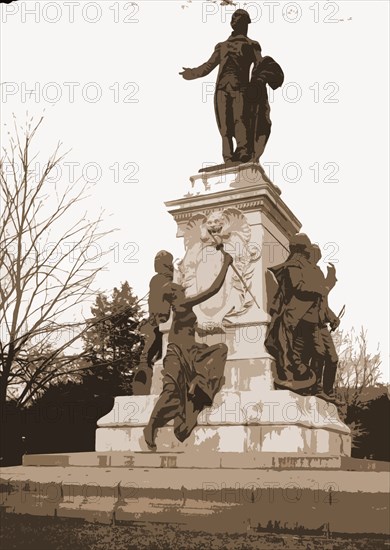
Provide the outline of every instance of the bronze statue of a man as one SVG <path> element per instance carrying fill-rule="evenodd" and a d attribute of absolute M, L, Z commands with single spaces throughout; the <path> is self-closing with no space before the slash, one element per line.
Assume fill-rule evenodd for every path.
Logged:
<path fill-rule="evenodd" d="M 341 404 L 338 400 L 335 393 L 334 388 L 339 359 L 331 333 L 339 327 L 340 323 L 340 319 L 331 309 L 328 302 L 328 295 L 321 298 L 318 315 L 318 331 L 316 341 L 313 347 L 313 351 L 311 363 L 311 367 L 315 373 L 317 378 L 317 382 L 314 389 L 314 394 L 323 399 L 332 402 L 337 405 Z M 311 254 L 309 260 L 315 269 L 323 276 L 321 269 L 317 264 L 322 257 L 320 248 L 314 244 L 311 249 Z M 331 270 L 335 272 L 333 264 L 330 264 Z"/>
<path fill-rule="evenodd" d="M 289 247 L 291 253 L 285 263 L 269 268 L 280 286 L 270 309 L 271 321 L 265 340 L 265 346 L 269 353 L 275 357 L 276 363 L 276 386 L 296 390 L 309 388 L 315 384 L 316 378 L 311 368 L 312 355 L 325 356 L 324 344 L 319 332 L 319 326 L 321 322 L 321 304 L 336 283 L 335 271 L 333 266 L 328 267 L 328 274 L 326 278 L 319 267 L 317 269 L 315 260 L 310 259 L 317 253 L 306 234 L 301 233 L 292 237 Z"/>
<path fill-rule="evenodd" d="M 226 41 L 217 44 L 211 58 L 205 63 L 196 68 L 186 68 L 180 73 L 186 81 L 206 76 L 219 64 L 219 71 L 217 79 L 215 95 L 215 110 L 218 127 L 222 138 L 222 148 L 223 158 L 226 164 L 248 162 L 252 160 L 258 161 L 263 152 L 271 130 L 270 112 L 266 84 L 275 89 L 282 85 L 284 78 L 283 72 L 279 65 L 270 57 L 262 57 L 260 44 L 247 36 L 248 24 L 252 22 L 247 11 L 239 9 L 232 16 L 231 25 L 234 31 Z M 249 78 L 251 66 L 253 66 L 251 79 Z M 233 137 L 237 143 L 234 150 Z"/>
<path fill-rule="evenodd" d="M 156 275 L 151 278 L 148 304 L 149 306 L 149 317 L 139 325 L 139 330 L 144 339 L 144 346 L 141 354 L 139 363 L 134 370 L 134 375 L 132 385 L 132 389 L 133 395 L 148 395 L 150 392 L 154 362 L 162 356 L 162 334 L 159 329 L 160 323 L 165 323 L 169 318 L 171 307 L 169 302 L 167 301 L 166 296 L 170 289 L 173 279 L 173 258 L 172 254 L 164 250 L 157 252 L 154 262 Z"/>

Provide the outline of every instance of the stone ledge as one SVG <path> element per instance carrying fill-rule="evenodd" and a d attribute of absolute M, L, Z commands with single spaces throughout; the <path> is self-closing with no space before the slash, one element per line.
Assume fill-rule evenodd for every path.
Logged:
<path fill-rule="evenodd" d="M 213 462 L 218 453 L 237 453 L 237 465 L 241 461 L 240 454 L 253 453 L 279 453 L 290 454 L 294 453 L 298 456 L 313 455 L 349 456 L 351 452 L 351 439 L 348 435 L 324 429 L 317 429 L 294 425 L 271 425 L 267 426 L 249 425 L 228 425 L 224 426 L 197 426 L 193 431 L 190 437 L 183 443 L 179 442 L 174 435 L 173 427 L 167 426 L 159 430 L 156 440 L 158 452 L 182 452 L 188 454 L 191 460 L 195 460 L 194 467 L 201 453 Z M 143 434 L 143 427 L 107 427 L 96 430 L 96 451 L 103 452 L 119 451 L 132 453 L 148 451 Z"/>
<path fill-rule="evenodd" d="M 114 520 L 136 522 L 157 522 L 178 523 L 192 529 L 209 532 L 246 532 L 248 525 L 266 525 L 268 520 L 286 522 L 293 525 L 297 522 L 307 528 L 316 528 L 329 521 L 332 532 L 353 533 L 388 533 L 388 472 L 356 472 L 329 469 L 290 469 L 282 470 L 260 469 L 208 469 L 194 468 L 189 476 L 188 469 L 134 468 L 59 467 L 46 468 L 18 466 L 1 469 L 0 481 L 2 488 L 2 509 L 15 513 L 54 517 L 75 517 L 109 524 Z"/>
<path fill-rule="evenodd" d="M 341 465 L 341 460 L 340 456 L 324 455 L 319 456 L 305 455 L 299 456 L 283 453 L 278 454 L 265 452 L 261 453 L 248 452 L 243 454 L 229 453 L 206 455 L 194 452 L 192 456 L 179 450 L 178 452 L 158 452 L 154 453 L 148 452 L 105 452 L 45 454 L 27 455 L 23 456 L 23 466 L 28 467 L 34 466 L 39 467 L 54 467 L 58 466 L 67 467 L 125 468 L 208 468 L 226 468 L 281 469 L 285 470 L 292 469 L 339 469 Z"/>
<path fill-rule="evenodd" d="M 261 383 L 258 390 L 250 390 L 236 391 L 223 388 L 216 396 L 213 406 L 204 410 L 198 417 L 198 426 L 213 426 L 252 425 L 271 426 L 280 425 L 284 426 L 297 425 L 316 429 L 320 428 L 348 435 L 351 431 L 339 418 L 337 408 L 333 405 L 313 396 L 302 396 L 287 390 L 276 390 L 260 391 Z M 98 427 L 138 427 L 147 425 L 154 406 L 158 398 L 157 394 L 148 396 L 116 396 L 112 411 L 98 421 Z"/>

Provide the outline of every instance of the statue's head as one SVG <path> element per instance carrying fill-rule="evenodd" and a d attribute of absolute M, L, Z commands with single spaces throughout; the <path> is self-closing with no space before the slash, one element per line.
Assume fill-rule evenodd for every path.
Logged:
<path fill-rule="evenodd" d="M 225 224 L 225 221 L 224 216 L 222 212 L 212 212 L 208 217 L 205 223 L 207 230 L 212 234 L 220 234 Z"/>
<path fill-rule="evenodd" d="M 251 22 L 250 16 L 248 12 L 247 11 L 242 9 L 238 9 L 233 13 L 231 21 L 231 26 L 235 32 L 243 31 L 247 31 L 248 26 Z"/>
<path fill-rule="evenodd" d="M 292 254 L 298 253 L 302 254 L 308 258 L 310 257 L 310 253 L 313 246 L 309 238 L 306 234 L 302 233 L 298 233 L 290 239 L 289 247 L 291 255 Z"/>
<path fill-rule="evenodd" d="M 173 273 L 173 257 L 171 253 L 164 250 L 161 250 L 156 254 L 154 264 L 156 274 L 157 273 L 163 274 L 164 273 Z"/>
<path fill-rule="evenodd" d="M 310 252 L 310 256 L 309 261 L 314 265 L 315 265 L 319 262 L 322 257 L 322 254 L 319 246 L 315 244 L 314 243 L 309 251 Z"/>

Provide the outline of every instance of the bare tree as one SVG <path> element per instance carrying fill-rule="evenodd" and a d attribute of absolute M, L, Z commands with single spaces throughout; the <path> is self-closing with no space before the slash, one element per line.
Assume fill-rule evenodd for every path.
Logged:
<path fill-rule="evenodd" d="M 36 170 L 37 156 L 32 155 L 32 142 L 43 119 L 35 125 L 31 119 L 21 136 L 15 125 L 15 136 L 11 136 L 8 150 L 4 149 L 0 164 L 0 186 L 2 215 L 0 225 L 0 261 L 1 271 L 0 294 L 0 407 L 11 395 L 20 406 L 29 402 L 50 383 L 77 371 L 80 367 L 79 357 L 69 352 L 72 345 L 86 330 L 84 323 L 72 322 L 65 323 L 64 318 L 71 319 L 76 307 L 95 295 L 92 284 L 97 274 L 102 268 L 99 252 L 91 257 L 91 249 L 96 250 L 96 243 L 109 232 L 101 232 L 102 213 L 93 221 L 89 221 L 87 212 L 80 214 L 79 203 L 88 197 L 88 184 L 80 180 L 73 183 L 55 183 L 53 175 L 65 155 L 59 153 L 60 143 L 45 164 L 37 177 Z"/>
<path fill-rule="evenodd" d="M 344 333 L 340 331 L 336 335 L 335 339 L 340 359 L 336 384 L 338 387 L 343 389 L 343 394 L 348 405 L 357 403 L 365 391 L 369 388 L 375 387 L 380 381 L 381 375 L 380 364 L 381 366 L 381 358 L 379 350 L 374 355 L 368 351 L 367 340 L 367 331 L 362 328 L 357 335 L 353 329 L 349 332 Z"/>

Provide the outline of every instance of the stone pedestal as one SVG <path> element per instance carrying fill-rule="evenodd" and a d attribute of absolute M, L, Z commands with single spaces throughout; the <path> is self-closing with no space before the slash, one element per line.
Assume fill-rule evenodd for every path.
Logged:
<path fill-rule="evenodd" d="M 268 301 L 275 291 L 274 280 L 268 275 L 267 268 L 280 263 L 287 257 L 289 238 L 302 226 L 281 199 L 279 190 L 267 177 L 259 164 L 248 163 L 237 167 L 197 175 L 190 178 L 190 187 L 183 198 L 166 202 L 169 212 L 177 222 L 179 238 L 186 234 L 189 222 L 198 214 L 208 215 L 234 208 L 243 216 L 249 226 L 246 233 L 250 248 L 254 253 L 248 284 L 257 302 L 225 318 L 220 331 L 208 333 L 207 328 L 199 334 L 199 341 L 209 344 L 224 342 L 228 347 L 228 357 L 225 369 L 225 384 L 216 397 L 212 408 L 204 410 L 199 417 L 198 425 L 185 443 L 180 443 L 175 439 L 171 425 L 161 429 L 156 441 L 158 452 L 185 453 L 187 467 L 196 467 L 200 461 L 215 461 L 216 457 L 228 467 L 255 467 L 264 453 L 317 457 L 337 457 L 350 455 L 350 430 L 340 420 L 335 406 L 315 397 L 304 397 L 289 391 L 273 389 L 273 358 L 265 351 L 264 340 L 269 319 Z M 160 392 L 162 361 L 155 365 L 151 396 L 121 396 L 116 398 L 113 410 L 99 421 L 96 437 L 96 450 L 100 452 L 119 451 L 142 453 L 147 450 L 142 432 Z M 161 329 L 167 334 L 169 324 Z"/>

